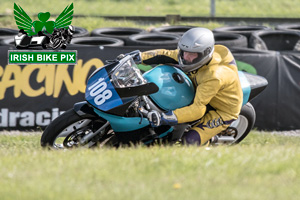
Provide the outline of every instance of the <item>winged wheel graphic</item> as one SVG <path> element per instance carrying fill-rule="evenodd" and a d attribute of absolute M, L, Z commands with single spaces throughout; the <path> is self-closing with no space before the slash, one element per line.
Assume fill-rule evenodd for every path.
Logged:
<path fill-rule="evenodd" d="M 72 20 L 73 16 L 73 3 L 66 7 L 55 20 L 56 21 L 48 21 L 50 17 L 50 13 L 49 12 L 45 12 L 45 13 L 41 12 L 37 15 L 39 20 L 33 21 L 32 20 L 28 15 L 22 8 L 21 6 L 14 3 L 14 17 L 17 25 L 20 30 L 23 29 L 28 35 L 29 36 L 37 35 L 39 31 L 43 31 L 41 32 L 46 33 L 52 34 L 55 28 L 57 29 L 62 28 L 68 29 L 68 26 L 71 25 Z"/>

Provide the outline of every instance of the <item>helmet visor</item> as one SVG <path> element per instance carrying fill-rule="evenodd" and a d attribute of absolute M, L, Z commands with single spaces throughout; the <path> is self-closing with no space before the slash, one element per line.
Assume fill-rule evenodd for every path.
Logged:
<path fill-rule="evenodd" d="M 210 54 L 211 50 L 212 49 L 208 48 L 203 52 L 190 52 L 179 49 L 179 55 L 182 61 L 182 64 L 187 65 L 191 65 L 195 64 L 199 62 L 205 58 Z"/>

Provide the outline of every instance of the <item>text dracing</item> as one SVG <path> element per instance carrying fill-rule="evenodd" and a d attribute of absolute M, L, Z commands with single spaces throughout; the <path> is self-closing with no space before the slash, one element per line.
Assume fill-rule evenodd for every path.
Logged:
<path fill-rule="evenodd" d="M 57 117 L 65 111 L 60 111 L 59 108 L 52 108 L 51 111 L 41 111 L 37 112 L 27 111 L 20 112 L 16 111 L 11 111 L 7 108 L 1 108 L 0 111 L 0 129 L 3 128 L 11 128 L 20 126 L 21 127 L 29 127 L 44 126 L 42 127 L 49 125 L 51 121 L 52 121 Z"/>

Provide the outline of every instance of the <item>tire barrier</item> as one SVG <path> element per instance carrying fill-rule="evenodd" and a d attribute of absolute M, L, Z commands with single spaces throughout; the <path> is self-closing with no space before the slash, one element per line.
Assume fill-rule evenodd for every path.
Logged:
<path fill-rule="evenodd" d="M 229 48 L 229 49 L 231 48 L 238 47 L 247 48 L 248 44 L 247 38 L 243 35 L 231 33 L 223 33 L 219 32 L 221 33 L 214 33 L 215 43 L 216 44 L 220 44 L 225 46 Z"/>
<path fill-rule="evenodd" d="M 71 40 L 71 44 L 81 45 L 90 46 L 124 46 L 124 42 L 122 40 L 114 38 L 102 37 L 80 37 L 78 38 L 74 38 Z"/>
<path fill-rule="evenodd" d="M 300 32 L 292 31 L 259 31 L 253 33 L 250 39 L 250 47 L 251 47 L 257 50 L 262 50 L 283 51 L 300 51 Z"/>
<path fill-rule="evenodd" d="M 271 28 L 264 26 L 254 25 L 252 26 L 233 26 L 221 27 L 213 29 L 213 32 L 216 33 L 221 33 L 219 32 L 227 33 L 231 33 L 240 34 L 246 36 L 249 45 L 250 38 L 253 32 L 264 30 L 272 30 Z"/>
<path fill-rule="evenodd" d="M 78 38 L 73 38 L 70 43 L 71 44 L 77 45 L 94 46 L 124 46 L 124 42 L 121 40 L 115 38 L 99 37 L 76 37 Z M 0 45 L 3 46 L 15 46 L 14 38 L 5 38 L 1 40 L 0 41 Z"/>
<path fill-rule="evenodd" d="M 245 48 L 235 47 L 230 49 L 232 53 L 232 54 L 237 55 L 235 54 L 253 55 L 261 55 L 263 56 L 273 54 L 275 53 L 271 51 L 261 51 L 250 48 Z M 236 57 L 235 56 L 236 60 L 235 58 L 237 64 L 238 70 L 241 71 L 247 72 L 253 74 L 258 74 L 256 69 L 255 65 L 253 65 L 248 62 L 244 62 L 238 59 L 240 58 Z"/>
<path fill-rule="evenodd" d="M 7 37 L 0 38 L 0 46 L 15 46 L 14 37 L 10 36 L 5 36 Z"/>
<path fill-rule="evenodd" d="M 147 33 L 143 34 L 138 34 L 130 36 L 128 40 L 127 46 L 157 46 L 172 47 L 176 48 L 179 40 L 180 38 L 180 36 L 172 34 L 168 34 L 152 33 Z"/>
<path fill-rule="evenodd" d="M 282 24 L 275 26 L 275 30 L 279 30 L 290 31 L 299 31 L 300 33 L 300 25 L 299 23 L 297 24 Z"/>
<path fill-rule="evenodd" d="M 4 28 L 0 28 L 0 37 L 14 36 L 18 34 L 19 31 L 14 29 Z"/>
<path fill-rule="evenodd" d="M 101 28 L 95 29 L 91 32 L 91 36 L 96 36 L 105 37 L 116 38 L 124 41 L 126 46 L 129 36 L 137 34 L 145 33 L 147 32 L 143 29 L 136 28 L 122 27 L 112 27 L 110 28 Z"/>
<path fill-rule="evenodd" d="M 236 47 L 238 48 L 233 48 L 229 50 L 234 54 L 237 53 L 252 54 L 260 55 L 263 54 L 274 54 L 274 52 L 273 51 L 257 50 L 256 50 L 252 48 L 242 48 Z"/>
<path fill-rule="evenodd" d="M 154 28 L 149 32 L 153 33 L 157 33 L 170 34 L 174 34 L 182 36 L 185 32 L 192 28 L 194 28 L 197 26 L 161 26 L 163 27 Z"/>
<path fill-rule="evenodd" d="M 74 38 L 80 37 L 84 37 L 89 36 L 89 33 L 87 29 L 80 27 L 76 27 L 75 25 L 74 29 L 75 27 L 75 31 L 73 35 Z"/>
<path fill-rule="evenodd" d="M 0 28 L 0 45 L 6 45 L 6 42 L 2 40 L 6 40 L 9 39 L 14 38 L 14 36 L 18 34 L 18 30 L 6 28 Z"/>

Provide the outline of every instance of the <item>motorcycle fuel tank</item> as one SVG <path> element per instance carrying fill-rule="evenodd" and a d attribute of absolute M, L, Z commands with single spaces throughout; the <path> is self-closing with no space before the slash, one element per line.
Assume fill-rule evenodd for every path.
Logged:
<path fill-rule="evenodd" d="M 165 110 L 172 110 L 186 106 L 192 103 L 194 98 L 195 92 L 194 86 L 191 81 L 186 74 L 179 69 L 171 66 L 165 65 L 160 65 L 142 75 L 149 82 L 155 83 L 159 87 L 159 91 L 153 94 L 149 95 L 154 102 L 161 108 Z"/>

